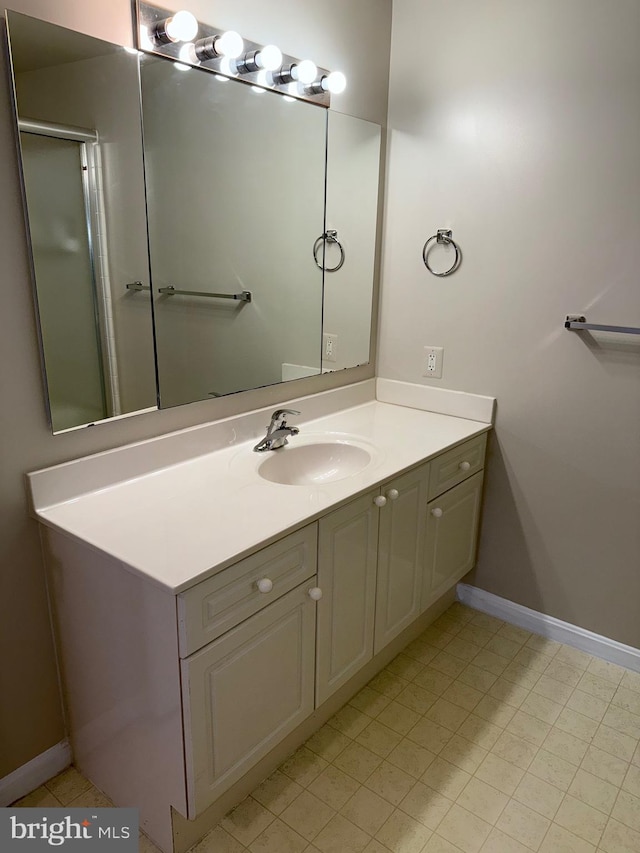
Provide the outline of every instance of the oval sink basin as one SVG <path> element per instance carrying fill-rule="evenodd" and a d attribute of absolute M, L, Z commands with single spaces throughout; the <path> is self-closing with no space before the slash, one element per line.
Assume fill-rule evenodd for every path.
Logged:
<path fill-rule="evenodd" d="M 372 456 L 368 450 L 357 445 L 333 441 L 319 442 L 297 446 L 289 445 L 270 453 L 269 457 L 259 465 L 258 472 L 261 477 L 272 482 L 285 485 L 319 485 L 340 480 L 360 472 L 370 463 Z"/>

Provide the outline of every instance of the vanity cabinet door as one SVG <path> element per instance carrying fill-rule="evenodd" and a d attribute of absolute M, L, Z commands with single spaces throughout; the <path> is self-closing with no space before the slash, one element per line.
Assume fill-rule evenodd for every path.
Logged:
<path fill-rule="evenodd" d="M 379 510 L 373 501 L 378 492 L 371 492 L 330 513 L 319 521 L 318 584 L 324 594 L 318 603 L 317 622 L 316 705 L 320 705 L 372 658 L 373 648 L 377 550 Z"/>
<path fill-rule="evenodd" d="M 383 487 L 380 495 L 387 500 L 380 509 L 379 526 L 377 588 L 374 653 L 378 652 L 420 615 L 424 568 L 425 517 L 427 504 L 429 463 L 412 470 Z"/>
<path fill-rule="evenodd" d="M 309 589 L 316 585 L 313 579 L 293 590 L 182 662 L 182 673 L 189 818 L 194 818 L 219 797 L 314 710 L 314 663 L 316 603 L 309 595 Z"/>
<path fill-rule="evenodd" d="M 423 596 L 423 607 L 427 607 L 474 567 L 480 514 L 483 475 L 481 471 L 430 502 L 427 509 L 427 528 L 425 588 Z"/>

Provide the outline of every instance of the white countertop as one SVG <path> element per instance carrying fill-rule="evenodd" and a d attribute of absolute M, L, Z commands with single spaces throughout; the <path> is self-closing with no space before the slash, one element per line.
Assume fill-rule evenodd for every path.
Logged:
<path fill-rule="evenodd" d="M 34 514 L 43 523 L 123 562 L 129 570 L 141 575 L 170 592 L 178 593 L 220 570 L 256 548 L 313 519 L 337 505 L 395 475 L 491 428 L 490 424 L 377 401 L 372 401 L 307 422 L 296 419 L 301 435 L 291 439 L 291 445 L 338 433 L 351 435 L 373 447 L 373 459 L 364 470 L 345 479 L 316 486 L 281 485 L 264 480 L 256 471 L 269 453 L 253 453 L 253 439 L 150 472 L 56 503 L 35 507 Z"/>

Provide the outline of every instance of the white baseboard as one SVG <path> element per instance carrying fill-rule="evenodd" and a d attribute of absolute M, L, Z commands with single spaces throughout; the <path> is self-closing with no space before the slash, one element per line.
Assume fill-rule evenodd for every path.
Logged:
<path fill-rule="evenodd" d="M 73 760 L 69 742 L 65 740 L 39 755 L 4 778 L 0 779 L 0 807 L 5 807 L 30 793 L 69 766 Z"/>
<path fill-rule="evenodd" d="M 457 584 L 457 599 L 464 604 L 540 635 L 573 647 L 636 672 L 640 672 L 640 650 L 623 644 L 547 615 L 530 609 L 470 585 Z"/>

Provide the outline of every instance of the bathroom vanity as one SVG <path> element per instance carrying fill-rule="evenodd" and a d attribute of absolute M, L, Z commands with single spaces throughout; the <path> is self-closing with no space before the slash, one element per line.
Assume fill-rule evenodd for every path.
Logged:
<path fill-rule="evenodd" d="M 42 522 L 74 760 L 82 771 L 118 805 L 139 805 L 142 827 L 164 851 L 185 850 L 372 677 L 450 601 L 447 594 L 474 563 L 480 512 L 486 439 L 492 418 L 472 420 L 371 400 L 357 403 L 371 383 L 357 391 L 345 389 L 292 403 L 302 411 L 332 411 L 312 420 L 295 419 L 301 431 L 284 449 L 262 453 L 252 452 L 270 413 L 257 412 L 90 457 L 29 475 L 35 515 Z M 310 448 L 297 469 L 295 448 Z M 335 411 L 346 399 L 357 404 Z"/>

